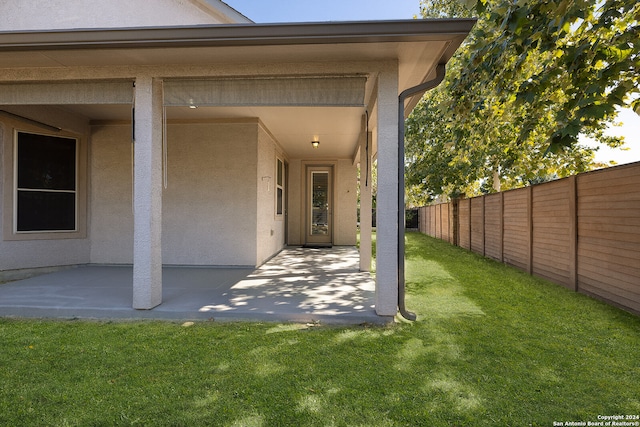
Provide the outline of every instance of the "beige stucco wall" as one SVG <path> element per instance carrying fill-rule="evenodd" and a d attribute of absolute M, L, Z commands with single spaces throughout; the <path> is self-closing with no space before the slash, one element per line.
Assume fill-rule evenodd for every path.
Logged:
<path fill-rule="evenodd" d="M 129 124 L 118 126 L 94 126 L 92 130 L 90 167 L 91 173 L 91 194 L 90 198 L 91 216 L 90 226 L 91 250 L 90 262 L 94 263 L 117 264 L 131 264 L 133 259 L 133 228 L 132 194 L 133 190 L 132 181 L 132 158 L 131 129 Z"/>
<path fill-rule="evenodd" d="M 356 245 L 357 219 L 357 168 L 352 161 L 344 159 L 337 162 L 334 173 L 334 201 L 335 205 L 334 226 L 334 245 Z"/>
<path fill-rule="evenodd" d="M 277 158 L 285 161 L 282 151 L 278 148 L 275 141 L 262 125 L 258 128 L 258 150 L 257 197 L 257 207 L 256 211 L 257 217 L 256 251 L 257 265 L 261 264 L 282 249 L 284 245 L 284 229 L 285 219 L 284 215 L 276 215 L 276 198 Z"/>
<path fill-rule="evenodd" d="M 80 143 L 78 156 L 82 159 L 86 157 L 86 133 L 88 133 L 88 125 L 80 120 L 74 120 L 53 107 L 48 109 L 39 107 L 21 108 L 12 108 L 7 107 L 3 109 L 14 113 L 40 117 L 49 124 L 69 129 L 55 133 L 19 119 L 0 115 L 0 222 L 2 226 L 2 240 L 0 240 L 0 271 L 81 264 L 89 262 L 89 241 L 86 235 L 86 189 L 87 183 L 86 168 L 81 166 L 78 172 L 78 232 L 66 233 L 13 234 L 13 188 L 14 158 L 13 151 L 15 130 L 78 138 Z"/>
<path fill-rule="evenodd" d="M 221 22 L 220 17 L 215 17 L 209 7 L 198 6 L 198 2 L 190 0 L 51 0 L 44 1 L 36 0 L 11 0 L 0 2 L 0 30 L 4 31 L 19 30 L 38 30 L 61 29 L 135 27 L 181 25 L 216 24 Z"/>
<path fill-rule="evenodd" d="M 163 261 L 168 264 L 227 265 L 257 265 L 277 251 L 284 231 L 273 217 L 275 198 L 275 161 L 271 154 L 258 168 L 258 120 L 249 125 L 246 120 L 242 123 L 169 124 L 169 185 L 163 194 Z M 131 203 L 131 126 L 92 126 L 93 138 L 87 138 L 89 178 L 86 183 L 89 202 L 87 220 L 87 238 L 80 240 L 37 240 L 33 242 L 0 242 L 0 269 L 88 263 L 131 263 L 133 249 L 133 219 Z M 0 69 L 0 79 L 7 81 L 128 78 L 142 72 L 165 76 L 252 75 L 274 75 L 286 71 L 290 73 L 333 72 L 335 64 L 240 64 L 215 67 L 193 66 L 177 66 L 68 68 L 18 69 Z M 336 205 L 334 209 L 334 244 L 355 244 L 356 186 L 355 169 L 350 160 L 327 159 L 334 167 Z M 287 159 L 289 168 L 288 195 L 288 244 L 302 244 L 305 166 L 310 159 Z M 350 73 L 362 72 L 372 65 L 364 63 L 340 63 L 340 70 Z M 76 115 L 77 124 L 71 116 L 64 119 L 61 127 L 81 132 L 82 122 L 88 120 Z M 11 109 L 24 108 L 26 116 L 50 122 L 46 111 L 31 114 L 32 107 L 5 107 Z M 260 152 L 278 149 L 269 144 L 267 134 L 260 136 Z M 270 193 L 263 195 L 261 176 L 272 176 Z M 184 231 L 186 211 L 193 214 L 192 223 L 200 225 Z M 253 147 L 237 144 L 252 139 Z M 241 140 L 231 136 L 238 129 Z M 54 111 L 57 107 L 47 106 L 43 110 Z M 220 223 L 210 219 L 228 218 Z M 197 168 L 184 167 L 192 162 Z M 184 205 L 187 198 L 194 206 Z M 217 181 L 223 171 L 226 178 Z M 1 198 L 11 197 L 10 191 Z"/>
<path fill-rule="evenodd" d="M 168 186 L 163 195 L 163 262 L 168 264 L 231 265 L 255 265 L 256 206 L 257 124 L 188 124 L 168 126 Z"/>
<path fill-rule="evenodd" d="M 304 238 L 303 234 L 304 228 L 304 216 L 302 210 L 304 183 L 304 172 L 301 159 L 293 159 L 289 161 L 288 202 L 288 245 L 299 245 L 304 244 Z"/>
<path fill-rule="evenodd" d="M 277 157 L 286 162 L 289 169 L 288 193 L 290 244 L 301 244 L 302 240 L 305 163 L 299 160 L 290 161 L 268 131 L 257 119 L 233 122 L 169 124 L 168 129 L 168 187 L 163 193 L 163 262 L 167 264 L 190 265 L 259 265 L 281 250 L 285 243 L 285 217 L 275 214 Z M 88 148 L 88 177 L 84 185 L 88 187 L 86 239 L 37 239 L 30 241 L 3 241 L 0 245 L 0 270 L 4 270 L 90 263 L 107 264 L 131 264 L 133 259 L 132 164 L 131 128 L 129 124 L 100 124 L 91 127 Z M 356 200 L 355 196 L 356 170 L 349 160 L 333 161 L 335 186 L 334 245 L 355 244 Z M 0 177 L 3 195 L 0 199 L 0 214 L 12 205 L 10 189 L 6 189 L 4 176 L 11 173 L 14 122 L 3 118 L 1 128 L 3 172 Z M 22 124 L 18 128 L 33 131 L 28 125 Z"/>
<path fill-rule="evenodd" d="M 163 222 L 162 247 L 164 264 L 191 265 L 233 265 L 256 266 L 255 240 L 257 219 L 256 207 L 257 181 L 256 177 L 257 159 L 257 123 L 192 123 L 188 124 L 172 124 L 168 126 L 167 187 L 163 193 Z M 91 263 L 132 263 L 133 221 L 131 203 L 131 151 L 129 126 L 99 126 L 94 128 L 92 143 L 92 186 Z"/>

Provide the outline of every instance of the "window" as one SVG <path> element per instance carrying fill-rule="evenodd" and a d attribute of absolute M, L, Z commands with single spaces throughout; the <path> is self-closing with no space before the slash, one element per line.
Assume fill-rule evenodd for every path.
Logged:
<path fill-rule="evenodd" d="M 283 215 L 284 211 L 285 195 L 284 196 L 285 176 L 285 166 L 282 160 L 277 159 L 276 187 L 276 215 Z"/>
<path fill-rule="evenodd" d="M 77 139 L 21 132 L 16 132 L 15 166 L 16 187 L 15 198 L 15 232 L 36 232 L 77 231 Z"/>

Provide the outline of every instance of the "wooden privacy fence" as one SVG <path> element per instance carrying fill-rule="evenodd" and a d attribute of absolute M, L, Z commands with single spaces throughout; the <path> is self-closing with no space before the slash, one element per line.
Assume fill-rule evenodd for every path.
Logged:
<path fill-rule="evenodd" d="M 640 315 L 640 162 L 591 172 L 530 187 L 419 208 L 419 230 L 427 235 L 444 240 L 482 255 L 518 268 L 566 287 L 601 299 Z"/>

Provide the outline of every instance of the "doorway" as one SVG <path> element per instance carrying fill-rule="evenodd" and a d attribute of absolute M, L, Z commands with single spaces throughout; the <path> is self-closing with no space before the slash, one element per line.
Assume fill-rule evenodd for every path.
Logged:
<path fill-rule="evenodd" d="M 306 220 L 306 227 L 305 240 L 307 245 L 331 246 L 333 233 L 333 168 L 326 166 L 309 166 L 307 170 Z"/>

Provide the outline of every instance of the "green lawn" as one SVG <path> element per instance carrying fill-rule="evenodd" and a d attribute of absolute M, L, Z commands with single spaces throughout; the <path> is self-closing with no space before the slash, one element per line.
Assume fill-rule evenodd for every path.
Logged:
<path fill-rule="evenodd" d="M 297 324 L 124 322 L 0 320 L 0 426 L 108 426 L 112 425 L 177 426 L 552 426 L 554 422 L 598 421 L 598 415 L 640 415 L 640 318 L 417 233 L 407 235 L 408 307 L 420 316 L 416 323 L 401 322 L 387 327 L 333 327 Z"/>

